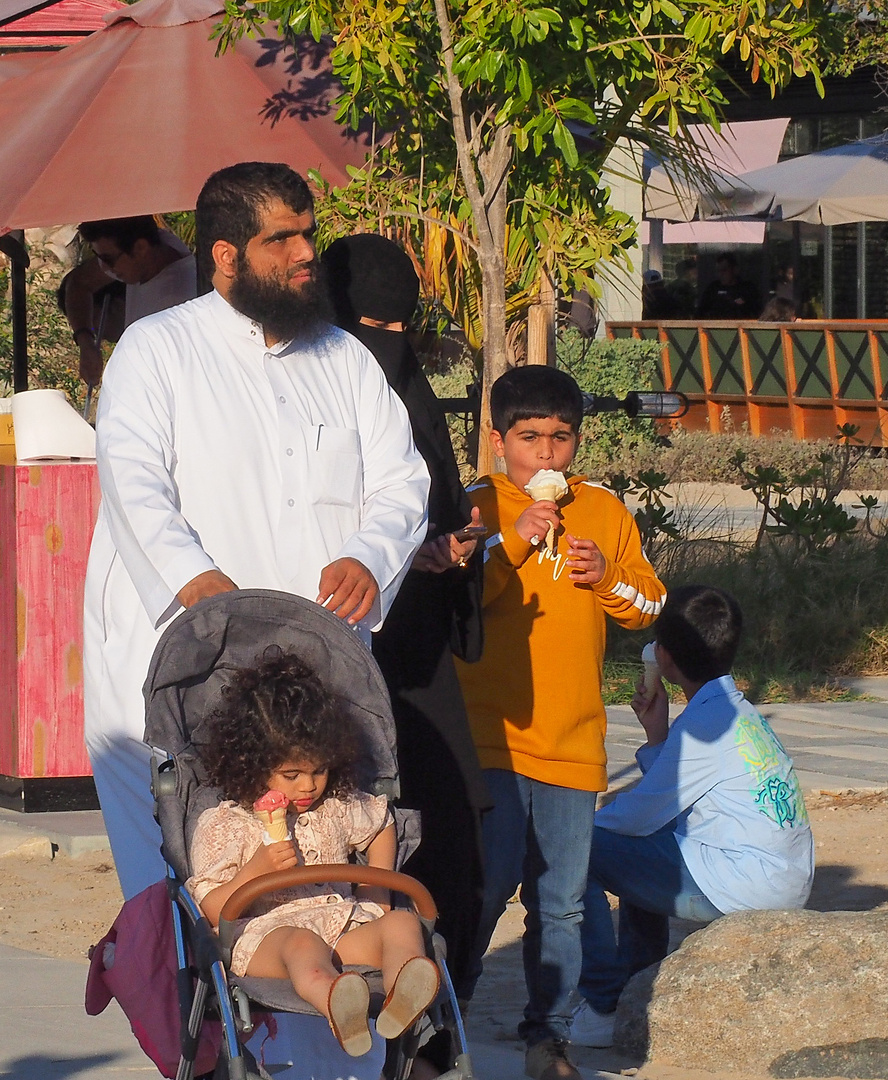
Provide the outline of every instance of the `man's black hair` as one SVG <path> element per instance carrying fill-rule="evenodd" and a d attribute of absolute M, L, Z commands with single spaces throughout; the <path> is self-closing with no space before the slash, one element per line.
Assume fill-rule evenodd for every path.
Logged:
<path fill-rule="evenodd" d="M 243 162 L 220 170 L 209 176 L 198 197 L 196 208 L 196 242 L 198 263 L 201 274 L 211 279 L 214 271 L 212 248 L 219 239 L 234 244 L 240 258 L 244 253 L 248 241 L 259 233 L 262 219 L 261 211 L 277 198 L 294 213 L 301 214 L 313 209 L 313 197 L 304 179 L 285 163 Z"/>
<path fill-rule="evenodd" d="M 574 433 L 578 433 L 583 415 L 583 398 L 579 387 L 573 378 L 564 371 L 541 365 L 527 365 L 511 369 L 495 381 L 491 389 L 491 416 L 493 429 L 503 436 L 518 422 L 534 418 L 554 417 L 570 426 Z"/>
<path fill-rule="evenodd" d="M 153 247 L 161 244 L 158 225 L 150 214 L 132 217 L 116 218 L 82 222 L 78 227 L 78 232 L 85 242 L 92 243 L 100 239 L 109 239 L 115 242 L 122 253 L 131 254 L 135 243 L 140 239 L 146 239 Z"/>
<path fill-rule="evenodd" d="M 736 256 L 731 252 L 722 252 L 716 256 L 716 264 L 727 265 L 737 269 L 738 264 Z"/>
<path fill-rule="evenodd" d="M 725 591 L 711 586 L 690 584 L 670 589 L 662 611 L 654 626 L 656 641 L 668 651 L 679 671 L 688 679 L 694 682 L 703 683 L 730 673 L 741 637 L 743 621 L 741 609 L 735 598 Z"/>

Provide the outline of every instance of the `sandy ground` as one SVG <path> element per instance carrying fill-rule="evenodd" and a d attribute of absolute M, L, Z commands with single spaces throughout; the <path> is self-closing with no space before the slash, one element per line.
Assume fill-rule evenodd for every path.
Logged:
<path fill-rule="evenodd" d="M 14 856 L 0 858 L 0 943 L 67 959 L 85 958 L 88 947 L 106 933 L 122 902 L 109 854 L 99 853 L 73 859 L 59 856 L 52 860 Z M 807 801 L 816 843 L 818 866 L 810 907 L 817 910 L 867 910 L 888 905 L 888 793 L 808 794 Z M 469 1038 L 513 1042 L 524 1001 L 520 946 L 523 912 L 519 903 L 512 903 L 500 923 L 467 1022 Z M 653 1069 L 607 1051 L 576 1051 L 580 1067 L 632 1074 L 652 1080 L 680 1080 L 695 1080 L 687 1070 Z M 689 928 L 676 924 L 674 938 L 676 945 Z M 712 1074 L 699 1074 L 700 1079 L 713 1080 Z"/>

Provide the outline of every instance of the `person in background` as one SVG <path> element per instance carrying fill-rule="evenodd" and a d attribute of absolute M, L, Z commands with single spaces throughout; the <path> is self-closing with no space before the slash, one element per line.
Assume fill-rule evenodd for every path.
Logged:
<path fill-rule="evenodd" d="M 796 318 L 795 306 L 792 300 L 775 295 L 769 299 L 765 305 L 759 318 L 759 322 L 793 322 Z"/>
<path fill-rule="evenodd" d="M 692 256 L 682 260 L 676 265 L 675 278 L 667 286 L 667 290 L 672 300 L 673 308 L 673 317 L 677 319 L 694 319 L 697 303 L 698 273 L 698 266 L 696 257 Z"/>
<path fill-rule="evenodd" d="M 188 248 L 170 232 L 160 229 L 152 216 L 108 219 L 81 223 L 79 230 L 82 240 L 92 248 L 95 258 L 86 260 L 67 274 L 60 290 L 62 306 L 80 353 L 80 376 L 87 384 L 96 385 L 102 377 L 103 363 L 100 345 L 96 340 L 98 327 L 97 296 L 115 281 L 125 283 L 126 291 L 123 327 L 129 326 L 138 319 L 192 299 L 197 295 L 196 261 Z"/>
<path fill-rule="evenodd" d="M 480 814 L 489 802 L 452 657 L 471 662 L 480 658 L 482 645 L 481 600 L 482 559 L 475 540 L 458 541 L 455 532 L 478 517 L 463 489 L 442 408 L 422 371 L 407 334 L 419 297 L 419 280 L 411 258 L 396 243 L 376 234 L 361 234 L 337 239 L 321 256 L 338 324 L 359 339 L 375 357 L 389 383 L 407 409 L 416 446 L 428 466 L 431 482 L 429 500 L 430 537 L 420 548 L 381 630 L 373 634 L 372 648 L 390 692 L 396 727 L 402 805 L 422 812 L 422 843 L 403 868 L 430 889 L 439 910 L 438 928 L 447 943 L 447 962 L 458 997 L 466 991 L 482 900 Z M 447 1039 L 436 1037 L 420 1054 L 439 1071 L 450 1067 Z"/>
<path fill-rule="evenodd" d="M 643 272 L 642 299 L 642 318 L 646 320 L 658 320 L 672 318 L 674 314 L 674 304 L 671 296 L 666 288 L 662 274 L 658 270 L 650 269 Z"/>
<path fill-rule="evenodd" d="M 716 258 L 717 279 L 709 284 L 702 293 L 697 310 L 697 315 L 700 319 L 745 321 L 758 319 L 762 306 L 761 294 L 753 282 L 739 276 L 736 257 L 730 252 L 724 252 Z"/>

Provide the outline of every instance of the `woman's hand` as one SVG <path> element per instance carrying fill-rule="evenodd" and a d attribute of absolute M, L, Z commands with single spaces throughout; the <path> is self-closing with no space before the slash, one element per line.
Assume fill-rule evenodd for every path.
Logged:
<path fill-rule="evenodd" d="M 435 573 L 443 573 L 456 567 L 463 568 L 474 554 L 479 540 L 475 537 L 461 539 L 458 531 L 445 534 L 434 539 L 426 541 L 417 552 L 413 559 L 412 568 L 421 571 Z M 471 513 L 471 519 L 465 528 L 480 530 L 484 529 L 479 508 L 475 507 Z"/>

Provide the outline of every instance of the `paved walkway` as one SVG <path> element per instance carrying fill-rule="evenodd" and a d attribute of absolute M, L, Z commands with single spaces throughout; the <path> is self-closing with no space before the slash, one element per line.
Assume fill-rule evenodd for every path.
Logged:
<path fill-rule="evenodd" d="M 82 1007 L 86 963 L 51 959 L 0 945 L 0 985 L 7 988 L 0 1001 L 0 1077 L 23 1080 L 128 1080 L 159 1075 L 137 1046 L 123 1016 L 113 1003 L 100 1017 L 86 1017 Z M 888 787 L 888 679 L 860 681 L 858 690 L 886 700 L 831 704 L 771 705 L 763 710 L 794 758 L 805 790 Z M 13 859 L 16 846 L 52 843 L 73 855 L 108 845 L 96 813 L 25 815 L 0 810 L 0 849 Z M 523 1055 L 516 1041 L 499 1042 L 471 1028 L 473 1057 L 479 1080 L 519 1080 L 523 1075 Z M 628 706 L 610 709 L 608 743 L 612 784 L 620 787 L 635 775 L 634 756 L 641 730 Z M 586 1080 L 610 1077 L 632 1064 L 609 1053 L 588 1050 L 576 1053 Z M 273 1072 L 283 1080 L 309 1080 L 302 1071 Z M 516 1003 L 524 988 L 515 986 Z"/>

